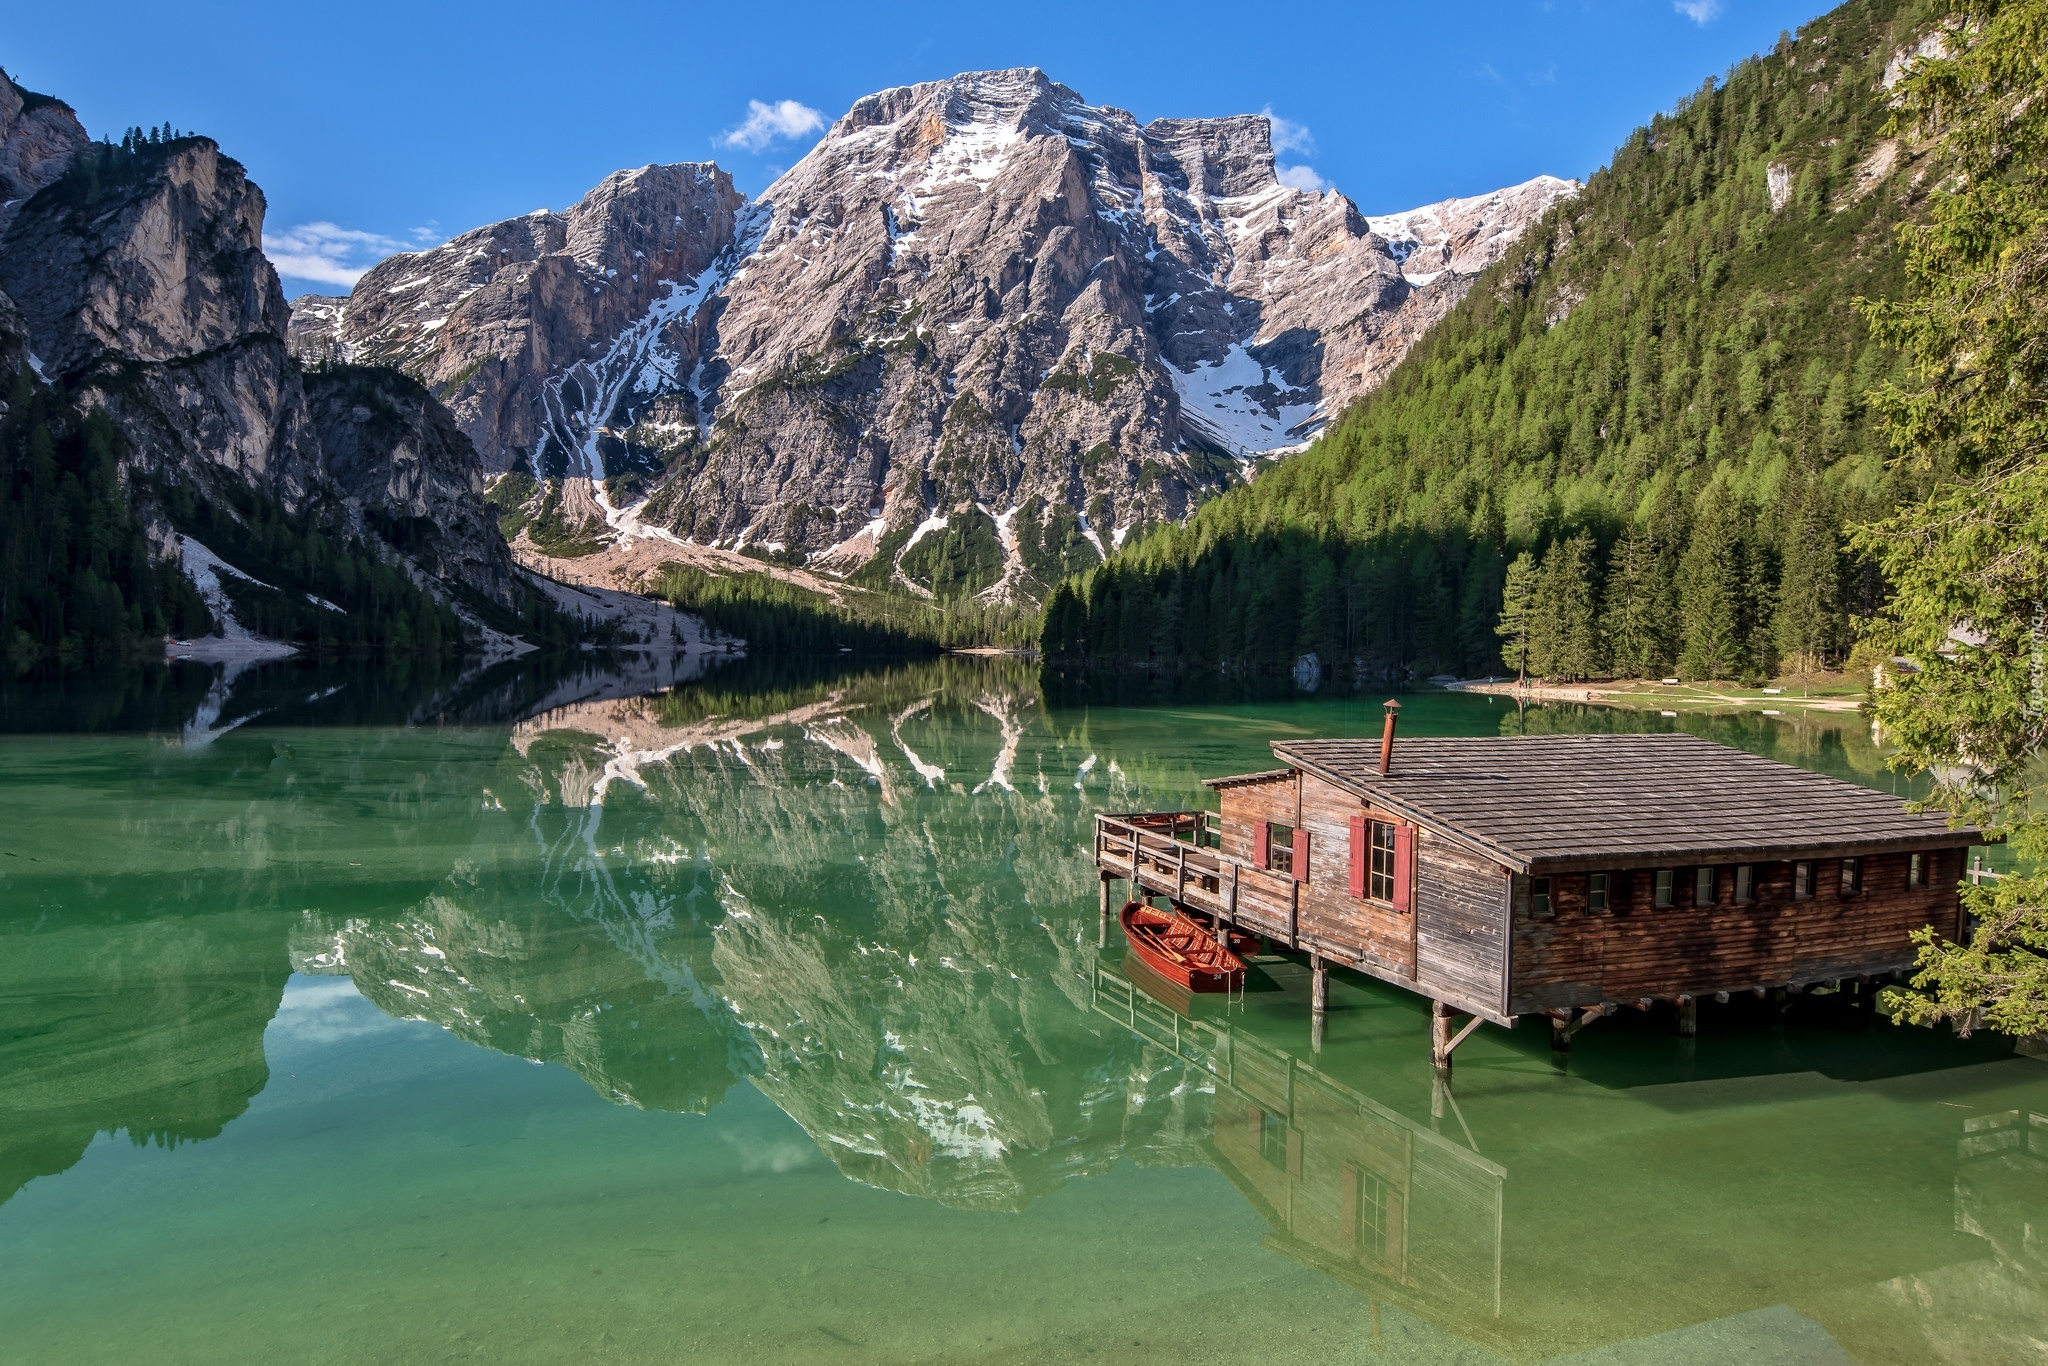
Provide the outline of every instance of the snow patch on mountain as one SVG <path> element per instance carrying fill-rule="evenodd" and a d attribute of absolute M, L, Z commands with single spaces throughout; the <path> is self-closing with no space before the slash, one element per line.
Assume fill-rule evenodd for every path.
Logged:
<path fill-rule="evenodd" d="M 223 560 L 202 543 L 181 534 L 177 538 L 180 568 L 198 592 L 217 624 L 217 634 L 169 643 L 167 654 L 172 658 L 221 662 L 244 662 L 287 657 L 297 653 L 296 647 L 255 633 L 237 619 L 225 582 L 236 579 L 262 589 L 272 587 Z M 337 612 L 332 604 L 315 602 Z"/>
<path fill-rule="evenodd" d="M 1533 220 L 1559 200 L 1576 195 L 1578 182 L 1545 175 L 1483 195 L 1452 199 L 1392 214 L 1367 216 L 1369 230 L 1383 238 L 1409 283 L 1423 288 L 1453 269 L 1462 275 L 1475 274 L 1499 256 Z"/>
<path fill-rule="evenodd" d="M 615 416 L 626 416 L 632 401 L 688 389 L 704 399 L 696 371 L 685 375 L 683 358 L 671 340 L 729 281 L 759 242 L 759 231 L 749 232 L 690 281 L 659 281 L 662 294 L 614 340 L 602 358 L 578 362 L 550 377 L 542 386 L 543 428 L 532 461 L 538 469 L 551 442 L 567 456 L 566 474 L 601 482 L 607 474 L 599 444 Z"/>
<path fill-rule="evenodd" d="M 1290 385 L 1278 370 L 1263 364 L 1240 342 L 1232 344 L 1223 360 L 1185 370 L 1166 365 L 1182 404 L 1184 419 L 1243 461 L 1305 446 L 1320 406 L 1313 396 Z"/>

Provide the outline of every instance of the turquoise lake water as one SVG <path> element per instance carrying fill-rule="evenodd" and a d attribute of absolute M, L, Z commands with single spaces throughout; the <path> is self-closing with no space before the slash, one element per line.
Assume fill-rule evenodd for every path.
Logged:
<path fill-rule="evenodd" d="M 1839 996 L 1706 1007 L 1696 1041 L 1653 1013 L 1593 1024 L 1559 1067 L 1542 1029 L 1480 1029 L 1438 1086 L 1419 999 L 1340 971 L 1318 1048 L 1303 959 L 1263 957 L 1242 1003 L 1177 1011 L 1133 989 L 1095 911 L 1092 813 L 1203 805 L 1202 777 L 1268 766 L 1274 738 L 1378 733 L 1380 696 L 1110 707 L 1058 704 L 1016 665 L 953 660 L 774 686 L 716 675 L 651 697 L 590 697 L 532 714 L 532 700 L 380 709 L 292 683 L 290 705 L 242 712 L 197 688 L 101 708 L 96 733 L 37 733 L 21 701 L 0 744 L 0 1359 L 11 1361 L 792 1361 L 2039 1362 L 2048 1329 L 2048 1066 L 2001 1040 L 1873 1025 Z M 1409 734 L 1672 726 L 1896 791 L 1857 718 L 1666 718 L 1428 694 L 1405 699 Z"/>

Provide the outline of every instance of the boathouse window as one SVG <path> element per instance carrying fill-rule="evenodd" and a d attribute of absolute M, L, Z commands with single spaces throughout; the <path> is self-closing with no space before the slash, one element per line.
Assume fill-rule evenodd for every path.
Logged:
<path fill-rule="evenodd" d="M 1841 862 L 1839 887 L 1841 896 L 1857 895 L 1862 889 L 1862 860 L 1858 858 L 1843 858 Z"/>
<path fill-rule="evenodd" d="M 1387 1258 L 1389 1189 L 1388 1182 L 1368 1172 L 1359 1172 L 1357 1247 L 1360 1253 L 1376 1262 L 1385 1262 Z"/>
<path fill-rule="evenodd" d="M 1370 825 L 1371 838 L 1368 892 L 1372 899 L 1391 902 L 1394 898 L 1396 879 L 1396 827 L 1392 822 L 1372 821 Z"/>
<path fill-rule="evenodd" d="M 1809 899 L 1814 895 L 1813 884 L 1813 864 L 1807 860 L 1794 863 L 1793 894 L 1795 899 Z"/>
<path fill-rule="evenodd" d="M 1533 878 L 1524 874 L 1517 874 L 1512 876 L 1512 901 L 1514 914 L 1517 918 L 1548 917 L 1553 913 L 1553 903 L 1550 896 L 1550 878 Z"/>
<path fill-rule="evenodd" d="M 1655 871 L 1653 905 L 1659 909 L 1669 909 L 1675 905 L 1676 870 L 1669 868 L 1662 868 Z"/>
<path fill-rule="evenodd" d="M 1740 904 L 1753 903 L 1756 899 L 1754 873 L 1754 865 L 1737 865 L 1734 874 L 1734 901 Z"/>
<path fill-rule="evenodd" d="M 1608 893 L 1609 889 L 1609 874 L 1602 872 L 1596 872 L 1589 875 L 1588 884 L 1588 913 L 1593 914 L 1606 914 L 1609 909 Z"/>
<path fill-rule="evenodd" d="M 1697 906 L 1713 906 L 1717 899 L 1717 868 L 1713 866 L 1702 866 L 1695 870 L 1694 877 L 1693 904 Z"/>
<path fill-rule="evenodd" d="M 1271 871 L 1292 874 L 1294 861 L 1294 827 L 1270 822 L 1267 827 L 1268 836 L 1263 867 Z"/>
<path fill-rule="evenodd" d="M 1926 884 L 1925 855 L 1918 853 L 1914 853 L 1909 856 L 1907 885 L 1909 889 L 1920 889 Z"/>
<path fill-rule="evenodd" d="M 1284 1115 L 1260 1110 L 1259 1147 L 1261 1155 L 1270 1165 L 1284 1170 L 1287 1165 L 1287 1125 Z"/>

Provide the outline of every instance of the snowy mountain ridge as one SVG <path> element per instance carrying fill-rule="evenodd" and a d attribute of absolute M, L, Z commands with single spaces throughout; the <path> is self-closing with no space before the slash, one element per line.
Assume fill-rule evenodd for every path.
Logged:
<path fill-rule="evenodd" d="M 378 265 L 346 300 L 298 300 L 292 334 L 300 353 L 396 364 L 430 384 L 456 414 L 491 469 L 610 480 L 641 526 L 710 545 L 755 548 L 923 591 L 975 590 L 1027 597 L 1096 557 L 1105 534 L 1184 515 L 1211 493 L 1249 476 L 1254 461 L 1298 448 L 1347 401 L 1373 386 L 1511 240 L 1577 185 L 1548 176 L 1493 193 L 1368 219 L 1341 193 L 1295 190 L 1278 182 L 1267 116 L 1139 121 L 1024 68 L 890 89 L 860 99 L 802 159 L 751 203 L 710 163 L 617 172 L 567 213 L 537 212 Z"/>

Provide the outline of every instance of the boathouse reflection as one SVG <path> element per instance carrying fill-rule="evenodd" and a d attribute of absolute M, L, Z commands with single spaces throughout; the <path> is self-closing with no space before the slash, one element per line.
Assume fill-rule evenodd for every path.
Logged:
<path fill-rule="evenodd" d="M 1272 1228 L 1268 1247 L 1372 1294 L 1456 1323 L 1462 1333 L 1501 1313 L 1504 1167 L 1430 1128 L 1387 1107 L 1225 1019 L 1191 1018 L 1146 995 L 1115 967 L 1104 964 L 1092 973 L 1092 1009 L 1209 1076 L 1214 1085 L 1213 1128 L 1207 1153 Z"/>
<path fill-rule="evenodd" d="M 1730 1360 L 1791 1329 L 1830 1337 L 1854 1361 L 1971 1363 L 2030 1359 L 2048 1312 L 2048 1116 L 2022 1106 L 1952 1121 L 1955 1110 L 1919 1105 L 1905 1118 L 1891 1099 L 1847 1093 L 1815 1074 L 1646 1089 L 1648 1105 L 1534 1069 L 1461 1104 L 1442 1084 L 1425 1093 L 1403 1072 L 1371 1072 L 1408 1098 L 1414 1117 L 1376 1099 L 1306 1056 L 1264 1038 L 1271 1014 L 1150 996 L 1107 961 L 1091 973 L 1091 1008 L 1189 1070 L 1211 1089 L 1213 1125 L 1202 1150 L 1269 1225 L 1265 1247 L 1368 1295 L 1375 1311 L 1392 1306 L 1511 1360 L 1537 1360 L 1620 1343 L 1642 1348 L 1642 1360 L 1684 1349 Z M 1977 1096 L 1993 1085 L 2038 1098 L 2034 1063 L 1990 1062 L 1935 1094 Z M 1956 1175 L 1952 1202 L 1926 1180 L 1954 1147 Z M 1471 1133 L 1512 1131 L 1499 1160 L 1477 1151 Z M 1871 1103 L 1887 1112 L 1886 1142 L 1863 1142 Z M 1596 1132 L 1581 1132 L 1588 1100 L 1611 1112 Z M 1546 1093 L 1535 1107 L 1511 1098 L 1525 1084 Z"/>

